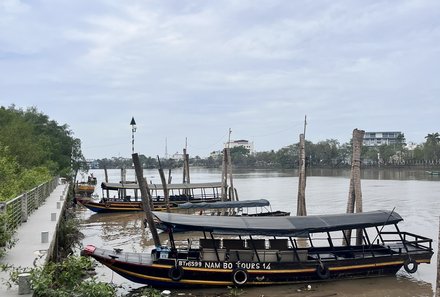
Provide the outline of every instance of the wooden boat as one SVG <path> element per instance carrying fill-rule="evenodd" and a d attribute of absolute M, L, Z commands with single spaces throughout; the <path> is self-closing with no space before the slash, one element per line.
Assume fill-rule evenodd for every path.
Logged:
<path fill-rule="evenodd" d="M 141 199 L 138 195 L 139 185 L 136 183 L 102 183 L 101 186 L 104 198 L 99 201 L 82 201 L 82 205 L 95 212 L 101 213 L 136 211 L 143 211 Z M 222 183 L 198 183 L 168 184 L 167 187 L 169 191 L 169 204 L 170 208 L 177 208 L 178 204 L 189 202 L 214 202 L 220 200 Z M 152 198 L 154 210 L 162 210 L 166 209 L 166 205 L 163 190 L 163 186 L 158 184 L 149 184 L 150 193 Z M 112 196 L 111 191 L 118 193 Z M 134 195 L 127 195 L 131 192 Z"/>
<path fill-rule="evenodd" d="M 400 215 L 392 211 L 374 211 L 365 213 L 293 217 L 221 217 L 199 216 L 159 212 L 153 212 L 157 219 L 169 229 L 169 245 L 156 246 L 150 253 L 139 253 L 125 252 L 119 249 L 110 250 L 87 245 L 81 253 L 90 256 L 131 281 L 158 287 L 240 286 L 260 286 L 334 280 L 365 277 L 376 277 L 394 274 L 403 267 L 408 273 L 415 273 L 420 263 L 430 263 L 433 252 L 431 239 L 419 235 L 400 231 L 397 225 L 402 219 Z M 364 241 L 359 245 L 345 245 L 341 243 L 343 239 L 350 242 L 344 230 L 358 229 L 362 231 Z M 182 242 L 175 241 L 173 235 L 174 228 L 201 232 L 201 238 L 189 238 Z M 393 231 L 387 230 L 394 226 Z"/>
<path fill-rule="evenodd" d="M 96 181 L 96 177 L 93 176 L 93 174 L 87 177 L 87 181 L 80 181 L 82 182 L 77 181 L 75 185 L 75 196 L 82 197 L 91 197 L 93 193 L 94 192 L 95 192 Z"/>
<path fill-rule="evenodd" d="M 189 210 L 198 210 L 201 212 L 199 214 L 211 215 L 242 216 L 289 216 L 291 212 L 277 211 L 272 211 L 269 200 L 263 199 L 258 199 L 256 200 L 228 201 L 208 202 L 202 202 L 198 203 L 188 202 L 181 204 L 179 204 L 177 208 L 180 210 L 188 209 Z"/>
<path fill-rule="evenodd" d="M 430 175 L 440 175 L 440 171 L 426 171 L 426 173 L 428 173 Z"/>

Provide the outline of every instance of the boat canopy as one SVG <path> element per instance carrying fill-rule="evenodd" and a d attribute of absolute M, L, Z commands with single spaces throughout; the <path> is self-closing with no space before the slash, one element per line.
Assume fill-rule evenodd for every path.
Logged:
<path fill-rule="evenodd" d="M 199 231 L 210 232 L 218 234 L 243 235 L 287 236 L 292 236 L 299 237 L 306 236 L 310 233 L 326 232 L 362 228 L 386 225 L 395 224 L 403 220 L 399 214 L 393 211 L 378 210 L 369 212 L 357 213 L 302 216 L 258 217 L 216 216 L 214 220 L 212 216 L 201 216 L 159 212 L 152 212 L 163 224 L 171 229 L 176 228 L 186 231 Z"/>
<path fill-rule="evenodd" d="M 170 190 L 200 189 L 215 188 L 221 188 L 222 184 L 221 182 L 212 182 L 210 183 L 191 183 L 171 184 L 167 184 L 167 189 Z M 105 190 L 133 189 L 139 189 L 139 184 L 134 182 L 122 183 L 115 183 L 101 182 L 101 188 Z M 163 190 L 162 184 L 148 184 L 149 190 Z"/>
<path fill-rule="evenodd" d="M 256 207 L 260 207 L 269 206 L 270 202 L 265 199 L 261 199 L 257 200 L 252 200 L 236 201 L 202 202 L 198 202 L 194 203 L 190 202 L 183 203 L 178 205 L 178 208 L 187 209 L 212 209 L 233 208 Z"/>

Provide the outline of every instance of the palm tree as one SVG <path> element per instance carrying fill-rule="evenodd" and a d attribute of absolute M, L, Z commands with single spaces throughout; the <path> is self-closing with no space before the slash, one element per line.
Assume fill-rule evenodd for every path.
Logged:
<path fill-rule="evenodd" d="M 429 134 L 425 137 L 427 145 L 428 144 L 435 144 L 433 145 L 440 143 L 440 134 L 438 132 L 434 132 L 436 133 Z"/>

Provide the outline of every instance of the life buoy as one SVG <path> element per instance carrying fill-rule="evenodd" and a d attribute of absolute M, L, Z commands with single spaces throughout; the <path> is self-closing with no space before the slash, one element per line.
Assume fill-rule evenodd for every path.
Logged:
<path fill-rule="evenodd" d="M 108 208 L 110 207 L 110 203 L 109 202 L 105 202 L 105 207 Z"/>
<path fill-rule="evenodd" d="M 404 268 L 406 272 L 411 273 L 411 274 L 416 272 L 418 268 L 418 264 L 416 260 L 409 258 L 404 262 Z"/>
<path fill-rule="evenodd" d="M 241 286 L 245 284 L 247 282 L 248 278 L 248 274 L 246 270 L 241 268 L 238 268 L 233 271 L 232 276 L 233 283 L 237 286 Z"/>
<path fill-rule="evenodd" d="M 179 266 L 174 267 L 170 268 L 169 273 L 168 271 L 168 276 L 174 281 L 178 281 L 182 279 L 184 272 L 183 268 Z"/>
<path fill-rule="evenodd" d="M 327 266 L 326 266 L 322 264 L 317 266 L 316 271 L 318 277 L 323 280 L 328 279 L 330 276 L 330 272 Z"/>

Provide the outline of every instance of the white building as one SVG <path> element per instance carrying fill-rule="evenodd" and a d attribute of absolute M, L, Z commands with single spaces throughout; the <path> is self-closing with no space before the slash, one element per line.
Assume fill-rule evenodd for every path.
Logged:
<path fill-rule="evenodd" d="M 254 152 L 254 146 L 253 142 L 249 142 L 248 140 L 233 140 L 235 141 L 227 142 L 225 144 L 225 148 L 227 148 L 229 144 L 229 148 L 240 147 L 240 146 L 245 148 L 248 149 L 251 154 L 255 153 Z"/>
<path fill-rule="evenodd" d="M 363 145 L 368 147 L 375 146 L 379 146 L 384 144 L 387 145 L 398 143 L 398 137 L 403 133 L 399 132 L 393 132 L 395 131 L 391 132 L 365 132 L 365 134 L 363 140 Z"/>

